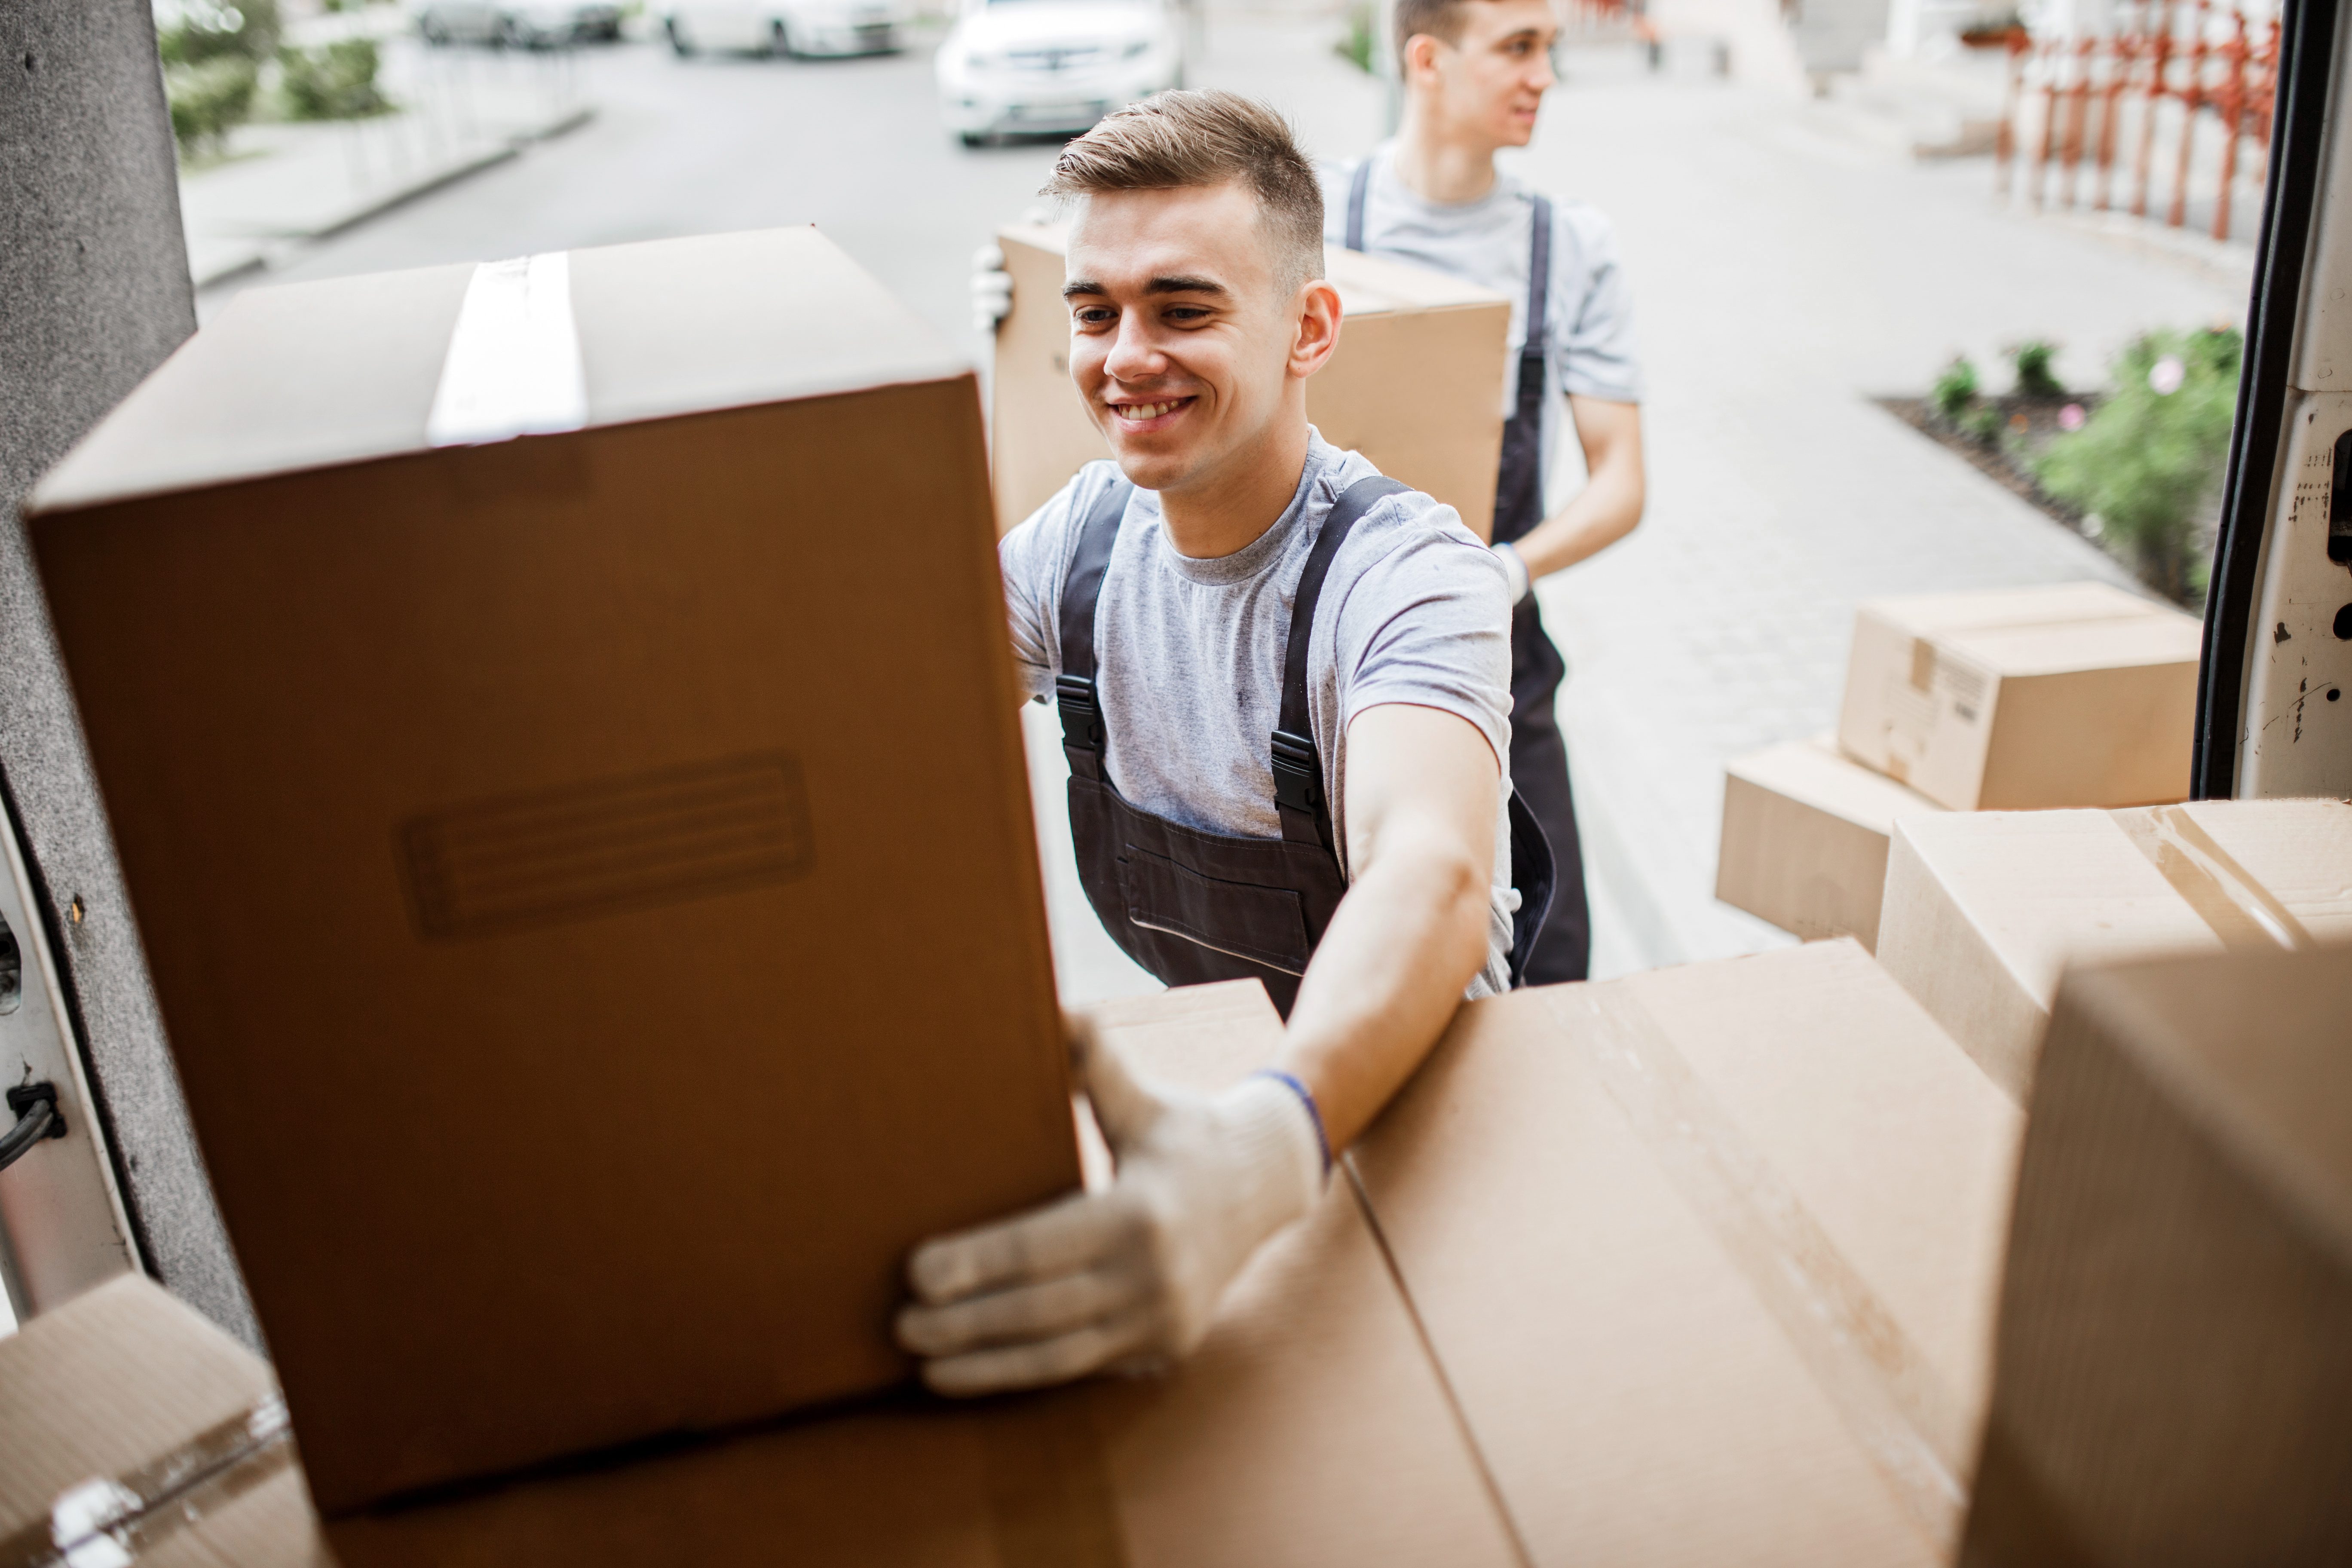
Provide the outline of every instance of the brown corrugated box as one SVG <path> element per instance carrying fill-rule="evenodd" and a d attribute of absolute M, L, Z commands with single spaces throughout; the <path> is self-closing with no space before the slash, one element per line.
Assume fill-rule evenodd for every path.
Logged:
<path fill-rule="evenodd" d="M 2352 1553 L 2352 949 L 2309 953 L 2243 953 L 2071 972 L 2062 987 L 2032 1105 L 2000 1316 L 1994 1402 L 1962 1562 L 1977 1568 L 2093 1564 L 2341 1564 Z"/>
<path fill-rule="evenodd" d="M 975 378 L 932 335 L 813 229 L 588 249 L 568 258 L 585 428 L 435 449 L 426 430 L 472 268 L 461 266 L 247 291 L 144 383 L 37 490 L 31 533 L 196 1130 L 297 1424 L 316 1495 L 330 1514 L 404 1490 L 667 1431 L 719 1426 L 898 1382 L 910 1370 L 887 1331 L 911 1243 L 1066 1191 L 1079 1178 L 993 545 Z"/>
<path fill-rule="evenodd" d="M 1838 736 L 1840 745 L 1855 759 L 1956 811 L 2125 806 L 2181 800 L 2187 794 L 2201 631 L 2195 618 L 2104 584 L 2082 583 L 2044 587 L 1871 600 L 1858 609 Z"/>
<path fill-rule="evenodd" d="M 144 1568 L 334 1568 L 334 1559 L 320 1538 L 269 1367 L 143 1277 L 124 1276 L 38 1317 L 0 1342 L 0 1563 L 97 1568 L 134 1560 Z"/>
<path fill-rule="evenodd" d="M 954 1405 L 909 1396 L 686 1446 L 625 1450 L 524 1479 L 338 1518 L 326 1527 L 344 1568 L 623 1568 L 775 1561 L 817 1568 L 879 1563 L 1132 1568 L 1244 1563 L 1255 1568 L 1509 1567 L 1522 1560 L 1350 1185 L 1342 1179 L 1302 1226 L 1272 1242 L 1235 1283 L 1205 1344 L 1167 1378 L 1098 1379 L 1045 1394 Z M 15 1485 L 0 1474 L 0 1496 L 44 1511 L 64 1476 L 123 1474 L 194 1427 L 267 1397 L 267 1372 L 151 1287 L 141 1288 L 169 1331 L 203 1342 L 181 1352 L 197 1376 L 232 1373 L 224 1396 L 196 1409 L 156 1394 L 188 1368 L 128 1362 L 85 1367 L 74 1403 L 119 1436 Z M 1198 988 L 1107 1005 L 1103 1021 L 1156 1079 L 1216 1089 L 1273 1057 L 1280 1022 L 1255 983 Z M 297 1484 L 265 1549 L 230 1560 L 263 1568 L 320 1562 Z M 0 1453 L 56 1424 L 47 1401 L 0 1424 Z"/>
<path fill-rule="evenodd" d="M 2011 1095 L 2025 1099 L 2061 974 L 2069 963 L 2115 962 L 2151 954 L 2281 950 L 2352 936 L 2352 805 L 2332 801 L 2210 801 L 2117 812 L 2074 811 L 1910 817 L 1897 824 L 1889 865 L 1878 958 Z"/>
<path fill-rule="evenodd" d="M 1955 1538 L 1987 1389 L 1991 1325 L 2020 1114 L 1856 944 L 1839 942 L 1590 984 L 1542 988 L 1467 1005 L 1425 1068 L 1353 1155 L 1383 1241 L 1535 1564 L 1944 1563 Z"/>
<path fill-rule="evenodd" d="M 1827 735 L 1763 749 L 1727 764 L 1716 897 L 1807 940 L 1852 934 L 1868 950 L 1876 946 L 1890 832 L 1897 816 L 1943 811 L 1936 802 L 1843 756 Z"/>
<path fill-rule="evenodd" d="M 1510 303 L 1504 296 L 1426 269 L 1328 247 L 1327 275 L 1342 297 L 1340 344 L 1330 360 L 1307 384 L 1307 416 L 1332 445 L 1361 453 L 1381 471 L 1454 506 L 1475 533 L 1489 537 L 1500 447 Z M 1110 455 L 1069 376 L 1069 317 L 1062 298 L 1066 226 L 1022 225 L 1000 230 L 999 243 L 1014 282 L 1013 309 L 996 335 L 992 439 L 999 528 L 1009 530 L 1043 505 L 1083 464 Z"/>

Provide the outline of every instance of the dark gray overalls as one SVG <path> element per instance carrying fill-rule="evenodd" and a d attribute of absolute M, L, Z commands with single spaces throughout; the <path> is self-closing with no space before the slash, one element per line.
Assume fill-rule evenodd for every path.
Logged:
<path fill-rule="evenodd" d="M 1533 593 L 1515 608 L 1513 622 L 1513 702 L 1510 766 L 1515 791 L 1531 809 L 1551 848 L 1555 879 L 1549 911 L 1526 964 L 1528 983 L 1545 984 L 1583 980 L 1590 965 L 1590 921 L 1565 745 L 1555 715 L 1556 696 L 1566 664 L 1542 626 Z M 1533 197 L 1529 289 L 1514 413 L 1505 423 L 1492 533 L 1496 542 L 1515 542 L 1544 521 L 1541 463 L 1542 405 L 1547 384 L 1548 310 L 1552 211 L 1547 197 Z M 1346 225 L 1346 248 L 1363 252 L 1365 213 L 1372 161 L 1369 156 L 1354 171 Z"/>
<path fill-rule="evenodd" d="M 1346 890 L 1308 710 L 1308 651 L 1318 596 L 1331 563 L 1354 524 L 1383 498 L 1410 487 L 1375 476 L 1349 487 L 1321 524 L 1297 587 L 1285 651 L 1279 727 L 1270 738 L 1273 788 L 1283 834 L 1269 839 L 1209 833 L 1147 813 L 1124 799 L 1105 769 L 1106 728 L 1096 683 L 1095 624 L 1099 590 L 1133 486 L 1116 479 L 1086 519 L 1057 608 L 1062 667 L 1055 689 L 1071 774 L 1067 796 L 1077 866 L 1089 901 L 1111 936 L 1134 961 L 1170 985 L 1257 977 L 1286 1019 L 1307 963 Z M 1535 818 L 1515 795 L 1508 803 L 1514 884 L 1521 895 L 1509 967 L 1513 985 L 1523 983 L 1523 958 L 1544 919 L 1552 882 L 1551 857 Z"/>

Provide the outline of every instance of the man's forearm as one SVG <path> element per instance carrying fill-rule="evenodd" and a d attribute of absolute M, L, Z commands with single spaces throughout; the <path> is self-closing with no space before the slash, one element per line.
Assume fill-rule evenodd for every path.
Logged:
<path fill-rule="evenodd" d="M 1539 578 L 1584 561 L 1630 533 L 1640 520 L 1645 500 L 1640 469 L 1621 464 L 1592 475 L 1588 484 L 1559 511 L 1514 544 L 1532 577 Z"/>
<path fill-rule="evenodd" d="M 1350 1143 L 1415 1068 L 1458 1005 L 1464 991 L 1486 958 L 1490 873 L 1440 834 L 1424 843 L 1395 844 L 1355 883 L 1328 928 L 1304 981 L 1289 1023 L 1281 1065 L 1313 1090 L 1334 1153 Z"/>

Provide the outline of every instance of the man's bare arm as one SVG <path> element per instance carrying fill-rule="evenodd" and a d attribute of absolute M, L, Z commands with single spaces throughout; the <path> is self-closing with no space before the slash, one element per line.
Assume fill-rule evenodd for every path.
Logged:
<path fill-rule="evenodd" d="M 1288 1025 L 1281 1065 L 1313 1091 L 1334 1152 L 1352 1142 L 1420 1064 L 1443 1031 L 1486 955 L 1500 767 L 1485 736 L 1465 719 L 1436 709 L 1392 703 L 1365 710 L 1349 726 L 1345 782 L 1351 885 L 1309 964 Z"/>
<path fill-rule="evenodd" d="M 1569 401 L 1576 432 L 1586 459 L 1588 482 L 1559 511 L 1514 543 L 1531 577 L 1539 578 L 1585 560 L 1630 533 L 1642 518 L 1646 499 L 1640 405 L 1571 395 Z"/>

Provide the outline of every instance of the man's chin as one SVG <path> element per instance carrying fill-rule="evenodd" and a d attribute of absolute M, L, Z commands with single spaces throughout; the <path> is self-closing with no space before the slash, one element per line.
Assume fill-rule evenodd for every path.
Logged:
<path fill-rule="evenodd" d="M 1187 455 L 1123 449 L 1114 447 L 1113 457 L 1125 479 L 1140 489 L 1158 491 L 1178 487 L 1193 466 Z"/>

